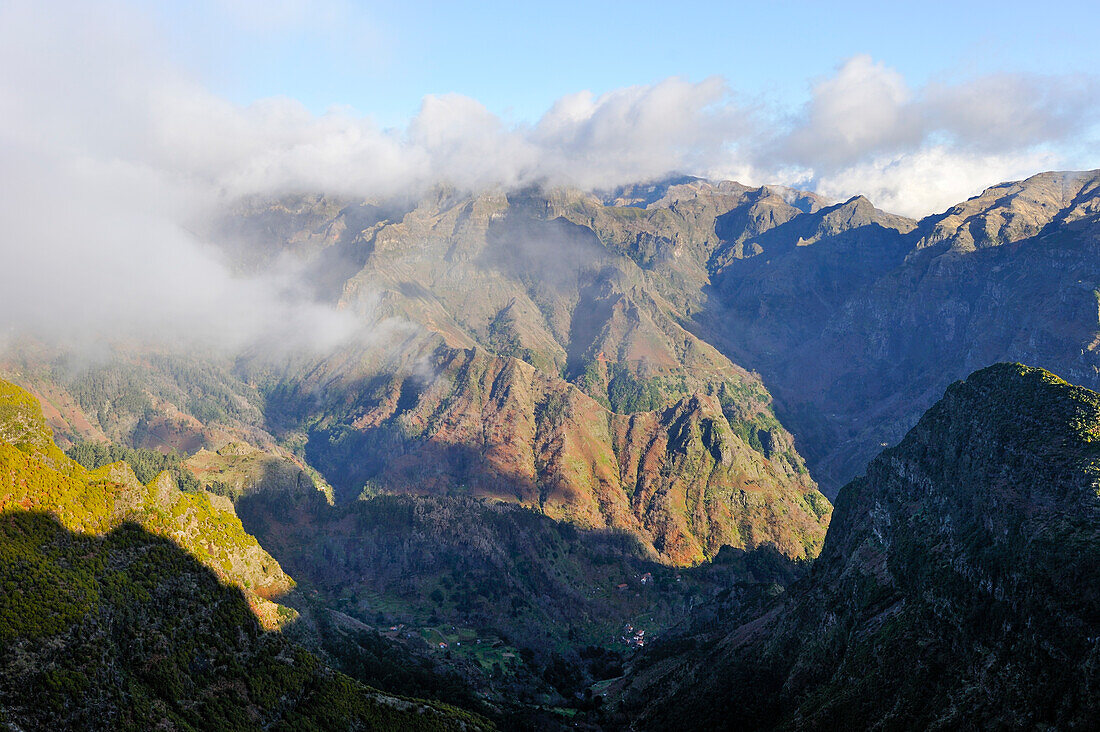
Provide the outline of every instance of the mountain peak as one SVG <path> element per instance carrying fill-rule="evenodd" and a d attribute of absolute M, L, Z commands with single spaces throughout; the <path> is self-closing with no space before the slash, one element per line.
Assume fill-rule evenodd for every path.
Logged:
<path fill-rule="evenodd" d="M 925 218 L 920 225 L 926 231 L 917 245 L 918 249 L 934 247 L 960 253 L 1011 243 L 1038 235 L 1053 222 L 1072 224 L 1083 219 L 1094 220 L 1100 215 L 1100 169 L 1088 171 L 1052 171 L 1037 174 L 1021 181 L 1007 182 L 988 188 L 979 195 L 949 209 L 942 215 Z"/>
<path fill-rule="evenodd" d="M 917 223 L 909 219 L 885 212 L 875 207 L 869 199 L 862 195 L 857 195 L 844 202 L 823 208 L 813 214 L 818 219 L 812 233 L 803 235 L 803 239 L 808 242 L 847 231 L 871 225 L 876 225 L 885 229 L 892 229 L 903 234 L 912 230 Z M 813 219 L 806 219 L 808 224 Z"/>

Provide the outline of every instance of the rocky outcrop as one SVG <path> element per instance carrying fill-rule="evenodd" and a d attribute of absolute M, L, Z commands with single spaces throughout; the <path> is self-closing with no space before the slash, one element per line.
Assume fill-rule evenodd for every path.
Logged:
<path fill-rule="evenodd" d="M 190 493 L 181 491 L 170 474 L 164 471 L 145 487 L 126 463 L 115 463 L 90 472 L 61 452 L 53 442 L 37 400 L 27 392 L 5 381 L 0 384 L 0 510 L 14 508 L 51 513 L 68 530 L 103 533 L 126 523 L 136 523 L 156 535 L 168 538 L 212 570 L 218 577 L 242 591 L 266 627 L 274 628 L 294 616 L 294 612 L 270 602 L 289 591 L 294 582 L 243 527 L 230 502 L 204 492 Z"/>

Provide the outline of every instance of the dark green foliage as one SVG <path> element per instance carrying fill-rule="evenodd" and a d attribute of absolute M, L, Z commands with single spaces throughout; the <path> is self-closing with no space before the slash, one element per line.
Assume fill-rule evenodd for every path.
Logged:
<path fill-rule="evenodd" d="M 735 434 L 736 434 L 751 447 L 761 453 L 765 453 L 764 447 L 760 437 L 761 431 L 753 423 L 738 421 L 733 421 L 731 426 Z"/>
<path fill-rule="evenodd" d="M 173 544 L 129 523 L 103 536 L 72 534 L 46 515 L 20 511 L 0 513 L 0 662 L 0 700 L 4 720 L 23 729 L 64 729 L 143 730 L 165 726 L 181 729 L 448 729 L 485 727 L 475 716 L 439 705 L 387 698 L 323 667 L 314 657 L 275 634 L 263 633 L 240 591 L 222 585 L 215 575 Z"/>
<path fill-rule="evenodd" d="M 257 393 L 230 371 L 229 365 L 212 358 L 175 354 L 171 356 L 148 354 L 139 358 L 114 360 L 108 364 L 91 366 L 71 363 L 64 357 L 52 364 L 52 378 L 65 387 L 92 422 L 98 425 L 111 440 L 128 445 L 155 444 L 158 437 L 154 434 L 167 417 L 165 405 L 171 405 L 202 423 L 244 424 L 255 425 L 262 423 L 261 401 Z"/>
<path fill-rule="evenodd" d="M 666 646 L 646 658 L 649 707 L 638 727 L 666 728 L 686 705 L 694 709 L 691 728 L 784 729 L 1036 729 L 1092 729 L 1100 714 L 1098 646 L 1100 635 L 1100 453 L 1100 394 L 1069 385 L 1051 373 L 1014 364 L 999 364 L 954 384 L 900 444 L 872 460 L 866 476 L 849 483 L 840 493 L 823 550 L 806 582 L 795 585 L 751 625 L 692 635 L 679 647 Z M 655 692 L 654 680 L 663 678 L 667 688 Z"/>
<path fill-rule="evenodd" d="M 502 309 L 488 325 L 488 346 L 501 355 L 512 355 L 520 346 L 520 341 L 515 329 L 515 320 L 511 313 L 511 307 Z"/>
<path fill-rule="evenodd" d="M 103 425 L 126 418 L 141 418 L 152 412 L 152 403 L 147 393 L 147 387 L 140 375 L 132 370 L 102 368 L 86 371 L 76 378 L 69 386 L 69 390 L 86 413 L 95 418 Z"/>
<path fill-rule="evenodd" d="M 296 578 L 307 596 L 316 591 L 316 602 L 373 627 L 402 624 L 417 637 L 426 626 L 468 628 L 486 643 L 503 643 L 524 660 L 507 668 L 469 664 L 452 646 L 449 660 L 435 647 L 418 651 L 435 661 L 413 664 L 409 671 L 446 665 L 511 715 L 534 703 L 541 693 L 574 710 L 592 707 L 583 694 L 592 684 L 621 674 L 631 649 L 624 640 L 624 625 L 631 622 L 651 636 L 682 623 L 701 602 L 725 593 L 725 619 L 743 612 L 742 601 L 801 576 L 806 566 L 790 562 L 776 551 L 721 553 L 722 562 L 679 570 L 653 562 L 636 539 L 626 533 L 586 531 L 514 505 L 488 503 L 468 498 L 381 496 L 334 507 L 313 496 L 276 503 L 270 495 L 245 496 L 237 507 L 245 524 Z M 412 679 L 392 666 L 392 653 L 373 631 L 348 630 L 310 609 L 317 618 L 322 652 L 341 670 L 369 684 L 403 693 Z M 417 694 L 465 705 L 445 676 Z"/>
<path fill-rule="evenodd" d="M 637 376 L 621 364 L 615 363 L 609 366 L 610 377 L 607 387 L 608 400 L 613 411 L 624 414 L 656 410 L 666 405 L 669 401 L 669 394 L 662 392 L 659 379 L 644 379 Z"/>
<path fill-rule="evenodd" d="M 409 649 L 384 637 L 376 631 L 343 626 L 334 621 L 331 612 L 319 607 L 315 613 L 318 650 L 333 667 L 367 685 L 400 695 L 433 699 L 486 714 L 493 714 L 475 695 L 466 681 L 460 676 L 425 657 L 411 653 Z"/>
<path fill-rule="evenodd" d="M 515 357 L 526 362 L 545 373 L 556 373 L 556 368 L 552 360 L 545 354 L 523 345 L 516 327 L 516 322 L 510 306 L 503 309 L 488 323 L 488 336 L 485 343 L 492 351 L 499 355 Z"/>
<path fill-rule="evenodd" d="M 204 489 L 211 493 L 228 498 L 235 503 L 244 493 L 244 488 L 227 484 L 221 481 L 211 481 Z"/>
<path fill-rule="evenodd" d="M 547 393 L 544 399 L 536 405 L 535 412 L 536 421 L 543 422 L 554 428 L 561 426 L 567 414 L 568 404 L 568 398 L 566 393 L 562 391 L 553 391 Z"/>
<path fill-rule="evenodd" d="M 181 490 L 191 492 L 200 491 L 200 484 L 197 478 L 182 464 L 185 457 L 173 450 L 166 453 L 142 448 L 131 448 L 117 444 L 97 442 L 80 442 L 67 449 L 66 454 L 87 469 L 92 470 L 116 462 L 126 462 L 133 470 L 140 483 L 147 484 L 163 471 L 167 471 L 172 474 Z"/>

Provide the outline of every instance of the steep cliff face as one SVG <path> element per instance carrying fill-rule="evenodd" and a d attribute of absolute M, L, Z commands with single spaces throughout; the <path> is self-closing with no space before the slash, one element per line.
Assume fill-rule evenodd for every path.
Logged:
<path fill-rule="evenodd" d="M 350 376 L 342 384 L 323 377 L 323 402 L 313 401 L 309 381 L 278 394 L 284 405 L 310 405 L 314 411 L 297 417 L 306 431 L 305 454 L 334 484 L 338 501 L 356 498 L 360 493 L 457 494 L 515 502 L 584 527 L 631 530 L 667 561 L 687 565 L 714 555 L 723 544 L 746 549 L 770 543 L 794 559 L 817 555 L 831 508 L 810 479 L 787 434 L 769 412 L 765 392 L 744 388 L 739 402 L 744 412 L 724 410 L 722 401 L 734 399 L 728 392 L 687 397 L 659 410 L 625 415 L 611 412 L 576 387 L 542 373 L 522 360 L 491 355 L 480 349 L 456 350 L 441 346 L 432 355 L 430 380 L 397 372 L 373 377 Z"/>
<path fill-rule="evenodd" d="M 720 243 L 714 220 L 757 190 L 731 184 L 715 185 L 698 182 L 670 187 L 650 208 L 604 205 L 597 196 L 572 190 L 489 192 L 473 195 L 443 190 L 405 207 L 370 205 L 391 218 L 359 218 L 363 204 L 349 203 L 335 209 L 325 198 L 288 219 L 289 225 L 272 229 L 265 223 L 274 214 L 287 219 L 286 202 L 254 203 L 233 219 L 235 228 L 271 233 L 261 250 L 272 258 L 288 250 L 307 260 L 312 284 L 327 288 L 326 297 L 370 319 L 397 318 L 441 336 L 451 348 L 478 346 L 498 355 L 521 358 L 546 374 L 565 378 L 615 412 L 647 411 L 722 382 L 754 378 L 684 327 L 687 313 L 699 305 L 707 258 Z M 800 212 L 772 194 L 790 210 Z"/>
<path fill-rule="evenodd" d="M 372 207 L 366 218 L 361 204 L 316 208 L 327 215 L 294 219 L 273 251 L 288 249 L 356 271 L 330 294 L 345 307 L 419 324 L 454 349 L 480 348 L 490 355 L 522 359 L 548 378 L 561 377 L 616 414 L 659 413 L 685 399 L 717 395 L 732 429 L 744 437 L 781 436 L 767 460 L 796 481 L 805 454 L 812 474 L 830 497 L 884 445 L 900 438 L 952 380 L 998 360 L 1017 360 L 1049 367 L 1083 384 L 1098 388 L 1097 245 L 1097 173 L 1047 173 L 994 189 L 920 223 L 878 211 L 862 196 L 837 205 L 787 189 L 683 179 L 596 195 L 565 190 L 467 196 L 445 191 L 405 207 Z M 598 514 L 630 522 L 620 500 L 595 499 L 589 477 L 575 479 L 573 487 L 552 490 L 578 499 L 571 513 L 596 526 Z M 526 455 L 520 461 L 529 494 L 544 492 Z M 473 410 L 465 433 L 481 434 Z M 762 380 L 733 362 L 759 370 Z M 798 452 L 785 428 L 798 434 Z M 779 397 L 775 409 L 764 385 Z M 706 530 L 694 543 L 707 547 Z"/>
<path fill-rule="evenodd" d="M 1063 227 L 1074 229 L 1088 227 L 1100 212 L 1100 175 L 1095 171 L 1045 172 L 1022 181 L 1008 182 L 989 188 L 980 195 L 949 209 L 942 215 L 929 217 L 922 221 L 918 249 L 931 248 L 941 252 L 963 253 L 1020 241 Z"/>
<path fill-rule="evenodd" d="M 1046 173 L 997 187 L 920 223 L 880 211 L 862 196 L 837 204 L 789 189 L 678 179 L 596 195 L 564 190 L 460 194 L 451 190 L 398 206 L 315 199 L 253 204 L 235 218 L 237 229 L 267 231 L 269 255 L 290 251 L 316 264 L 317 284 L 344 307 L 375 317 L 393 316 L 440 334 L 448 345 L 519 358 L 548 375 L 562 377 L 614 412 L 626 414 L 666 408 L 679 399 L 755 380 L 776 395 L 781 423 L 798 435 L 798 449 L 828 496 L 859 471 L 883 444 L 898 440 L 951 381 L 992 362 L 1016 360 L 1048 367 L 1089 386 L 1097 386 L 1097 247 L 1098 173 Z"/>
<path fill-rule="evenodd" d="M 853 726 L 903 728 L 1034 727 L 1089 728 L 1099 712 L 1096 693 L 1100 672 L 1100 396 L 1038 369 L 1001 363 L 951 386 L 898 446 L 885 451 L 870 464 L 868 473 L 842 489 L 825 546 L 809 577 L 768 613 L 728 633 L 712 650 L 656 661 L 639 674 L 634 693 L 654 692 L 667 682 L 677 690 L 650 704 L 641 719 L 642 726 L 661 727 L 687 703 L 701 712 L 693 718 L 699 727 L 829 729 Z"/>
<path fill-rule="evenodd" d="M 1100 363 L 1096 350 L 1100 328 L 1096 290 L 1100 292 L 1100 172 L 1044 174 L 1020 182 L 998 186 L 938 217 L 928 217 L 909 236 L 912 250 L 895 266 L 868 284 L 852 288 L 842 303 L 831 311 L 817 337 L 790 343 L 769 363 L 758 366 L 789 410 L 786 417 L 808 448 L 814 474 L 828 493 L 857 473 L 882 444 L 897 441 L 953 380 L 997 361 L 1017 361 L 1047 368 L 1089 388 L 1100 388 Z M 818 365 L 811 370 L 800 367 L 807 361 Z"/>
<path fill-rule="evenodd" d="M 241 204 L 221 225 L 228 249 L 242 269 L 263 268 L 282 255 L 301 257 L 309 287 L 374 324 L 369 339 L 321 357 L 273 366 L 265 354 L 172 356 L 130 351 L 109 367 L 66 364 L 62 353 L 5 364 L 7 371 L 36 389 L 51 412 L 51 424 L 69 441 L 107 438 L 118 443 L 205 452 L 189 462 L 208 482 L 219 481 L 211 454 L 237 441 L 313 464 L 335 488 L 337 500 L 353 500 L 365 490 L 432 495 L 456 492 L 515 501 L 584 527 L 633 530 L 666 561 L 686 565 L 714 555 L 724 542 L 743 549 L 771 543 L 793 558 L 817 553 L 829 512 L 759 376 L 740 367 L 686 328 L 685 314 L 699 303 L 698 277 L 719 240 L 714 218 L 747 201 L 799 211 L 775 191 L 688 181 L 665 187 L 651 208 L 605 205 L 598 196 L 568 190 L 465 194 L 445 190 L 399 205 L 307 197 Z M 819 204 L 813 197 L 783 194 L 811 209 Z"/>
<path fill-rule="evenodd" d="M 663 409 L 686 397 L 749 385 L 776 394 L 779 421 L 798 436 L 798 449 L 828 497 L 859 471 L 883 444 L 898 440 L 951 381 L 995 361 L 1016 360 L 1054 369 L 1084 385 L 1099 387 L 1097 358 L 1099 272 L 1096 267 L 1100 175 L 1094 172 L 1044 174 L 1002 185 L 918 223 L 877 210 L 862 196 L 837 204 L 792 189 L 680 178 L 596 194 L 570 190 L 489 191 L 472 194 L 442 188 L 418 200 L 382 202 L 303 196 L 241 203 L 216 228 L 240 268 L 261 270 L 284 256 L 301 258 L 307 286 L 321 297 L 405 337 L 410 329 L 435 335 L 451 349 L 473 348 L 531 363 L 540 373 L 570 382 L 613 412 L 627 414 Z M 34 383 L 62 437 L 82 434 L 147 445 L 172 444 L 188 452 L 236 440 L 265 443 L 264 378 L 240 380 L 234 363 L 159 363 L 149 358 L 118 380 L 75 378 L 67 392 L 44 378 Z M 345 353 L 323 368 L 331 373 L 349 360 Z M 119 400 L 104 400 L 101 393 L 115 387 Z M 727 413 L 741 405 L 734 399 L 722 403 Z M 123 382 L 136 378 L 149 394 Z"/>
<path fill-rule="evenodd" d="M 855 292 L 901 264 L 910 246 L 905 234 L 913 230 L 916 222 L 879 211 L 863 196 L 804 214 L 775 195 L 755 202 L 745 212 L 731 211 L 720 223 L 729 239 L 710 261 L 712 297 L 706 311 L 697 316 L 711 338 L 735 358 L 746 358 L 752 363 L 771 363 L 794 358 L 800 371 L 815 371 L 819 366 L 798 353 L 797 348 L 819 337 L 831 314 Z M 769 217 L 766 224 L 753 222 L 754 210 L 767 202 L 773 210 L 786 206 L 783 217 Z"/>

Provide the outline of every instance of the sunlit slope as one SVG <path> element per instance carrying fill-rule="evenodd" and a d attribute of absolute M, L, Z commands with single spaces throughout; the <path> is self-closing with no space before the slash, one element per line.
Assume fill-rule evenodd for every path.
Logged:
<path fill-rule="evenodd" d="M 170 539 L 216 573 L 223 581 L 241 588 L 265 624 L 272 627 L 293 614 L 269 601 L 293 587 L 293 581 L 242 527 L 229 501 L 205 492 L 186 493 L 179 490 L 169 473 L 163 473 L 147 485 L 142 485 L 126 463 L 116 463 L 90 472 L 61 452 L 53 442 L 38 403 L 29 393 L 7 382 L 0 382 L 0 468 L 0 510 L 14 508 L 50 513 L 70 531 L 104 533 L 126 522 L 136 523 L 152 533 Z"/>
<path fill-rule="evenodd" d="M 482 729 L 486 722 L 451 707 L 380 694 L 322 666 L 314 656 L 261 627 L 288 620 L 292 615 L 262 597 L 284 593 L 293 582 L 242 527 L 228 501 L 202 493 L 182 493 L 165 473 L 144 487 L 126 464 L 118 463 L 90 472 L 65 456 L 51 440 L 36 399 L 21 389 L 2 381 L 0 389 L 0 597 L 0 721 L 18 728 L 147 729 Z"/>

